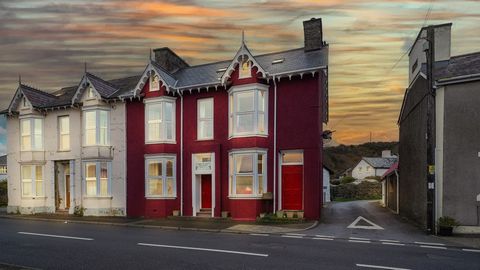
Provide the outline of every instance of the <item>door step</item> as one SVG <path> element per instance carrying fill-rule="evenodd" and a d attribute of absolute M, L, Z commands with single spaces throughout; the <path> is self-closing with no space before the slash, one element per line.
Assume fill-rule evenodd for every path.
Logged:
<path fill-rule="evenodd" d="M 56 209 L 55 214 L 60 215 L 69 215 L 69 210 L 67 209 L 63 210 L 57 210 Z"/>
<path fill-rule="evenodd" d="M 201 208 L 199 212 L 197 212 L 197 217 L 203 217 L 207 218 L 211 217 L 212 211 L 212 209 L 207 209 L 203 208 L 202 210 Z"/>

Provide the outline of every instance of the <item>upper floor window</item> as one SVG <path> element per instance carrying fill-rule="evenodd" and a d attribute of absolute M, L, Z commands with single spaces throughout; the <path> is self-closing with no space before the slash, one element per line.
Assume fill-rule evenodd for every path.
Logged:
<path fill-rule="evenodd" d="M 94 90 L 92 86 L 89 86 L 87 89 L 87 98 L 90 99 L 94 99 L 96 96 Z"/>
<path fill-rule="evenodd" d="M 267 188 L 266 168 L 267 164 L 266 155 L 266 151 L 243 151 L 239 152 L 231 152 L 229 158 L 229 195 L 235 197 L 260 197 L 266 192 Z"/>
<path fill-rule="evenodd" d="M 240 79 L 245 78 L 250 78 L 251 76 L 251 61 L 245 60 L 241 62 L 239 68 L 239 77 Z"/>
<path fill-rule="evenodd" d="M 146 197 L 176 197 L 176 167 L 175 156 L 159 156 L 157 157 L 150 157 L 146 158 L 145 162 L 146 169 L 146 173 L 145 180 L 146 178 L 145 188 L 146 192 L 145 193 Z"/>
<path fill-rule="evenodd" d="M 7 174 L 7 166 L 0 166 L 0 174 Z"/>
<path fill-rule="evenodd" d="M 69 123 L 70 117 L 68 116 L 62 116 L 58 117 L 58 146 L 60 151 L 65 151 L 70 150 L 70 127 Z"/>
<path fill-rule="evenodd" d="M 213 114 L 214 98 L 207 98 L 205 99 L 199 99 L 197 102 L 197 139 L 202 140 L 213 139 L 213 122 L 214 118 Z"/>
<path fill-rule="evenodd" d="M 43 150 L 43 119 L 39 118 L 29 118 L 20 120 L 21 130 L 21 151 Z"/>
<path fill-rule="evenodd" d="M 175 99 L 168 97 L 162 97 L 162 98 L 146 100 L 145 113 L 145 137 L 146 143 L 173 142 L 175 142 Z"/>
<path fill-rule="evenodd" d="M 229 129 L 230 137 L 241 136 L 264 135 L 268 135 L 267 128 L 267 90 L 268 86 L 259 84 L 250 85 L 237 87 L 233 87 L 230 91 L 229 104 Z"/>
<path fill-rule="evenodd" d="M 158 75 L 155 74 L 150 77 L 150 91 L 159 91 L 160 89 L 160 80 Z"/>
<path fill-rule="evenodd" d="M 109 196 L 110 194 L 111 165 L 111 162 L 102 162 L 99 161 L 95 162 L 84 162 L 84 174 L 86 194 L 88 196 Z"/>
<path fill-rule="evenodd" d="M 45 196 L 44 195 L 43 166 L 37 165 L 21 165 L 22 192 L 22 196 L 29 197 Z"/>
<path fill-rule="evenodd" d="M 103 110 L 89 110 L 84 112 L 84 127 L 85 141 L 85 145 L 88 146 L 100 145 L 105 146 L 109 145 L 109 111 Z"/>

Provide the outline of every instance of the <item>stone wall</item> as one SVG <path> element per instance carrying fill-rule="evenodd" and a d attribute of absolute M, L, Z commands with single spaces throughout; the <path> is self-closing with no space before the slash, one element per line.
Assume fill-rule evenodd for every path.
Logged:
<path fill-rule="evenodd" d="M 381 199 L 382 194 L 382 190 L 381 183 L 376 181 L 375 182 L 371 181 L 364 181 L 358 184 L 350 183 L 346 184 L 334 185 L 331 186 L 331 194 L 332 200 L 341 199 L 350 199 L 354 200 L 371 199 Z"/>

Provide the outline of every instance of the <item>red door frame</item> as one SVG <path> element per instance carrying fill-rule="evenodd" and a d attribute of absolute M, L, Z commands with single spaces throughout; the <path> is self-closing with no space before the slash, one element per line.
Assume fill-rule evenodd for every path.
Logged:
<path fill-rule="evenodd" d="M 289 209 L 285 209 L 283 202 L 284 198 L 283 193 L 283 187 L 284 183 L 283 179 L 282 170 L 284 166 L 301 166 L 302 168 L 301 172 L 302 174 L 301 187 L 302 185 L 302 191 L 301 195 L 302 199 L 301 210 L 304 210 L 305 202 L 304 203 L 305 198 L 304 193 L 305 195 L 305 191 L 304 186 L 305 188 L 304 179 L 304 158 L 303 151 L 299 150 L 288 150 L 284 151 L 280 151 L 282 152 L 277 156 L 279 156 L 278 160 L 279 166 L 278 171 L 279 169 L 279 184 L 280 190 L 279 195 L 280 193 L 281 198 L 279 202 L 281 207 L 278 209 L 283 210 L 291 210 Z M 302 161 L 300 162 L 284 163 L 282 160 L 282 156 L 283 154 L 287 154 L 289 153 L 298 153 L 302 155 Z"/>

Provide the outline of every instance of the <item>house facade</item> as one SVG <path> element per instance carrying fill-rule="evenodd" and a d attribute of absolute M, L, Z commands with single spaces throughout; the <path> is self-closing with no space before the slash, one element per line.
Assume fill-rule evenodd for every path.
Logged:
<path fill-rule="evenodd" d="M 480 166 L 478 166 L 479 152 L 476 146 L 480 137 L 480 128 L 475 123 L 478 117 L 478 110 L 480 79 L 480 52 L 456 56 L 450 56 L 451 32 L 452 23 L 425 27 L 421 29 L 409 55 L 410 78 L 399 117 L 400 135 L 400 166 L 402 170 L 399 183 L 399 206 L 400 214 L 414 221 L 431 232 L 435 232 L 435 220 L 443 216 L 454 217 L 461 225 L 457 230 L 479 230 L 480 182 L 477 177 L 480 173 Z M 434 132 L 433 140 L 434 162 L 427 162 L 428 145 L 425 135 L 427 131 L 427 120 L 432 125 Z M 433 49 L 432 89 L 428 88 L 425 48 Z M 427 175 L 434 176 L 434 182 L 427 184 Z M 432 199 L 428 198 L 428 190 L 432 190 Z M 428 39 L 431 46 L 425 45 Z M 427 117 L 430 112 L 432 118 Z"/>
<path fill-rule="evenodd" d="M 331 184 L 330 186 L 330 179 L 334 172 L 332 170 L 325 166 L 323 166 L 323 203 L 332 201 L 331 200 L 330 191 Z"/>
<path fill-rule="evenodd" d="M 397 157 L 391 154 L 391 150 L 383 150 L 382 153 L 382 157 L 363 157 L 359 162 L 352 170 L 351 175 L 356 179 L 364 179 L 370 177 L 381 177 L 390 167 L 394 163 L 397 161 Z"/>
<path fill-rule="evenodd" d="M 164 217 L 172 215 L 217 217 L 228 215 L 237 220 L 254 220 L 260 213 L 281 210 L 303 212 L 307 219 L 319 219 L 322 201 L 322 124 L 328 120 L 328 46 L 323 40 L 322 19 L 312 19 L 304 22 L 305 46 L 297 49 L 261 55 L 253 55 L 243 40 L 239 49 L 231 60 L 192 66 L 168 48 L 157 49 L 141 75 L 107 81 L 86 71 L 79 85 L 51 93 L 38 90 L 20 83 L 10 107 L 2 113 L 8 115 L 9 163 L 9 212 L 33 213 L 83 210 L 86 215 L 120 215 L 152 217 Z"/>

